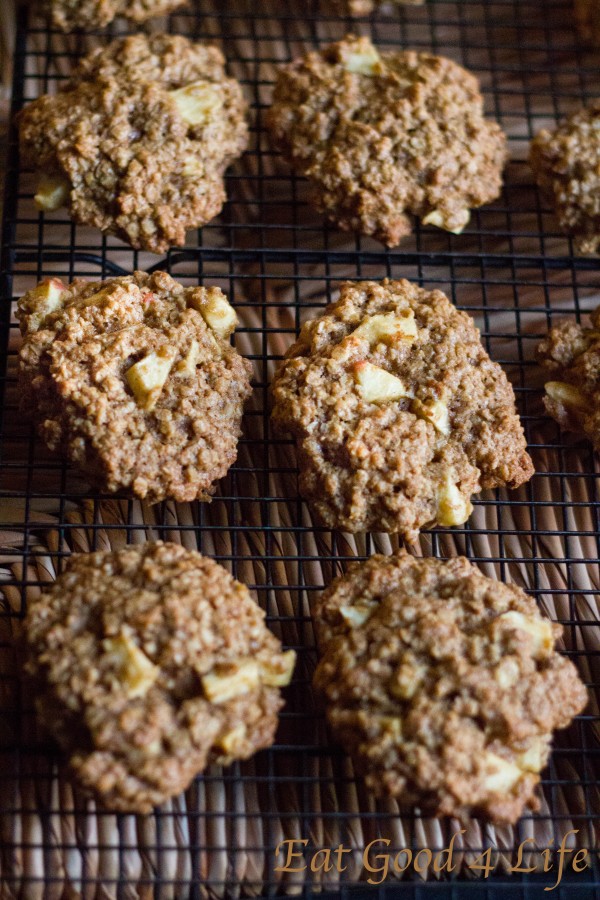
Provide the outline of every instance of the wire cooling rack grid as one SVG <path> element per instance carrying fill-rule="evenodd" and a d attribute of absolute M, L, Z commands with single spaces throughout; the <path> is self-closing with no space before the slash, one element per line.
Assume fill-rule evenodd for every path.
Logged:
<path fill-rule="evenodd" d="M 511 828 L 497 829 L 474 821 L 458 840 L 454 875 L 409 872 L 369 892 L 524 898 L 538 896 L 557 881 L 557 856 L 545 874 L 543 848 L 589 849 L 587 870 L 565 873 L 551 896 L 598 896 L 598 655 L 599 516 L 597 462 L 588 444 L 563 436 L 541 410 L 541 374 L 533 360 L 534 346 L 553 321 L 593 309 L 600 299 L 599 261 L 575 257 L 533 185 L 526 159 L 529 138 L 598 92 L 599 57 L 579 46 L 569 0 L 434 0 L 355 22 L 337 17 L 325 1 L 295 4 L 204 1 L 168 19 L 168 29 L 220 44 L 253 105 L 252 148 L 228 174 L 229 201 L 220 217 L 160 261 L 70 222 L 64 213 L 38 214 L 33 204 L 33 176 L 19 168 L 14 133 L 9 154 L 2 245 L 2 345 L 7 349 L 0 428 L 0 703 L 0 865 L 2 897 L 232 897 L 321 891 L 353 895 L 381 876 L 364 870 L 361 851 L 373 839 L 388 839 L 390 855 L 401 848 L 441 850 L 459 826 L 372 801 L 341 751 L 329 743 L 309 690 L 315 657 L 309 612 L 311 599 L 352 558 L 393 550 L 398 542 L 383 535 L 347 536 L 314 527 L 298 495 L 292 442 L 269 431 L 267 385 L 274 368 L 302 321 L 331 300 L 342 278 L 406 277 L 442 289 L 475 317 L 490 355 L 504 365 L 515 387 L 537 475 L 520 491 L 481 494 L 467 527 L 426 533 L 415 551 L 445 556 L 464 552 L 488 574 L 517 582 L 533 592 L 544 611 L 565 624 L 564 646 L 590 687 L 591 705 L 568 731 L 560 735 L 543 783 L 543 808 Z M 26 600 L 56 575 L 69 552 L 147 540 L 150 536 L 177 540 L 211 554 L 253 587 L 286 645 L 298 649 L 299 663 L 275 747 L 243 765 L 211 770 L 184 795 L 146 818 L 102 813 L 70 786 L 54 750 L 32 727 L 30 698 L 20 695 L 15 643 Z M 10 303 L 43 276 L 102 278 L 136 268 L 165 268 L 185 283 L 219 284 L 228 294 L 241 316 L 236 345 L 255 363 L 255 393 L 248 412 L 238 460 L 210 505 L 143 504 L 92 494 L 83 479 L 46 451 L 16 407 L 15 381 L 18 334 Z M 461 237 L 419 227 L 395 250 L 327 228 L 306 201 L 306 185 L 291 174 L 270 148 L 262 124 L 276 64 L 352 30 L 370 34 L 383 48 L 410 47 L 445 53 L 471 69 L 480 78 L 489 114 L 496 116 L 510 136 L 511 158 L 500 200 L 476 212 Z M 15 59 L 14 110 L 60 83 L 81 53 L 116 34 L 60 36 L 21 12 Z M 275 849 L 281 840 L 307 838 L 306 856 L 323 847 L 351 847 L 346 871 L 277 873 Z M 488 847 L 493 870 L 489 877 L 472 865 Z M 538 875 L 510 872 L 526 839 L 522 868 L 537 866 Z"/>

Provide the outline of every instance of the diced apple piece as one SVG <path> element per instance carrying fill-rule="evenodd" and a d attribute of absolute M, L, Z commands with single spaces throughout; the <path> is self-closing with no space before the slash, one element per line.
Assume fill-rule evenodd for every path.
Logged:
<path fill-rule="evenodd" d="M 395 740 L 401 739 L 402 731 L 402 723 L 400 717 L 388 715 L 377 715 L 376 719 L 381 731 L 389 735 Z"/>
<path fill-rule="evenodd" d="M 217 336 L 225 340 L 233 333 L 238 323 L 237 314 L 223 293 L 218 289 L 209 289 L 206 293 L 199 292 L 191 298 L 191 305 L 200 312 L 206 323 Z"/>
<path fill-rule="evenodd" d="M 453 473 L 448 471 L 442 484 L 438 496 L 437 522 L 444 527 L 450 527 L 460 525 L 467 521 L 473 509 L 470 499 L 461 494 L 454 480 Z"/>
<path fill-rule="evenodd" d="M 290 682 L 292 677 L 296 660 L 296 654 L 294 650 L 289 650 L 281 654 L 274 665 L 261 662 L 260 665 L 261 682 L 267 686 L 280 687 L 287 686 Z"/>
<path fill-rule="evenodd" d="M 236 697 L 244 695 L 257 688 L 260 684 L 260 669 L 257 661 L 248 659 L 249 660 L 241 660 L 228 671 L 210 672 L 200 678 L 206 698 L 216 704 L 224 703 Z"/>
<path fill-rule="evenodd" d="M 200 159 L 195 157 L 191 157 L 186 159 L 182 167 L 182 174 L 187 178 L 201 178 L 205 173 L 205 167 L 204 162 Z"/>
<path fill-rule="evenodd" d="M 470 210 L 466 209 L 461 210 L 454 215 L 451 219 L 447 217 L 439 210 L 435 209 L 422 218 L 422 224 L 427 225 L 432 225 L 450 232 L 456 235 L 460 235 L 470 220 Z"/>
<path fill-rule="evenodd" d="M 485 788 L 491 792 L 498 793 L 509 792 L 517 783 L 523 775 L 522 769 L 514 763 L 508 761 L 496 754 L 488 751 L 484 755 L 484 761 L 487 772 L 485 778 Z"/>
<path fill-rule="evenodd" d="M 450 433 L 449 411 L 446 404 L 440 400 L 425 402 L 415 399 L 412 404 L 411 408 L 417 416 L 431 422 L 435 429 L 443 435 L 447 437 Z"/>
<path fill-rule="evenodd" d="M 128 369 L 125 376 L 137 403 L 143 410 L 150 411 L 154 408 L 170 372 L 174 358 L 174 352 L 165 348 L 155 352 L 151 352 Z"/>
<path fill-rule="evenodd" d="M 398 314 L 379 314 L 371 316 L 364 321 L 352 332 L 352 336 L 369 341 L 371 348 L 379 342 L 385 342 L 389 343 L 401 339 L 412 339 L 417 336 L 418 330 L 413 310 L 407 309 Z"/>
<path fill-rule="evenodd" d="M 28 319 L 28 331 L 31 333 L 38 331 L 48 317 L 63 305 L 64 296 L 68 289 L 60 279 L 52 278 L 40 283 L 36 288 L 29 292 L 28 299 L 33 301 L 34 305 L 33 310 Z"/>
<path fill-rule="evenodd" d="M 567 407 L 584 408 L 587 402 L 585 396 L 577 388 L 570 384 L 562 382 L 551 381 L 545 384 L 545 390 L 547 395 L 553 400 Z"/>
<path fill-rule="evenodd" d="M 401 699 L 407 700 L 413 697 L 423 680 L 427 670 L 424 666 L 405 661 L 396 670 L 390 685 L 391 692 L 397 697 Z"/>
<path fill-rule="evenodd" d="M 375 365 L 365 361 L 354 363 L 353 371 L 360 395 L 367 402 L 382 403 L 396 401 L 400 399 L 413 396 L 400 378 Z"/>
<path fill-rule="evenodd" d="M 130 698 L 144 696 L 156 681 L 159 674 L 159 670 L 136 644 L 129 633 L 123 631 L 118 636 L 103 640 L 103 648 L 107 654 L 113 657 L 121 679 Z"/>
<path fill-rule="evenodd" d="M 348 72 L 366 75 L 372 75 L 379 74 L 382 70 L 382 63 L 381 58 L 375 47 L 366 41 L 362 41 L 364 49 L 352 51 L 347 54 L 344 59 L 344 67 Z"/>
<path fill-rule="evenodd" d="M 547 743 L 540 739 L 535 739 L 527 750 L 520 754 L 518 758 L 518 763 L 521 769 L 527 772 L 539 773 L 545 765 L 548 747 Z"/>
<path fill-rule="evenodd" d="M 499 686 L 503 689 L 507 689 L 513 686 L 518 682 L 520 675 L 520 671 L 517 662 L 513 659 L 508 658 L 501 661 L 496 667 L 494 671 L 494 677 Z"/>
<path fill-rule="evenodd" d="M 377 601 L 365 601 L 346 607 L 340 607 L 339 611 L 346 624 L 352 627 L 360 627 L 370 618 L 377 605 Z"/>
<path fill-rule="evenodd" d="M 68 199 L 70 190 L 69 182 L 65 179 L 59 176 L 42 175 L 39 180 L 37 190 L 34 196 L 34 202 L 39 209 L 46 212 L 56 211 L 66 203 Z"/>
<path fill-rule="evenodd" d="M 225 734 L 219 739 L 218 744 L 219 748 L 227 755 L 236 755 L 240 746 L 246 735 L 247 730 L 244 723 L 240 723 L 231 730 Z"/>
<path fill-rule="evenodd" d="M 206 81 L 198 81 L 169 92 L 177 107 L 182 118 L 190 125 L 205 125 L 214 114 L 222 108 L 223 104 L 222 94 L 218 86 Z"/>
<path fill-rule="evenodd" d="M 200 311 L 208 325 L 217 336 L 223 339 L 227 339 L 234 331 L 238 323 L 237 314 L 224 295 L 219 293 L 213 293 L 202 307 Z"/>
<path fill-rule="evenodd" d="M 552 653 L 554 645 L 554 638 L 552 625 L 550 621 L 545 619 L 538 619 L 529 617 L 515 610 L 512 610 L 503 614 L 499 618 L 500 621 L 507 623 L 512 627 L 529 635 L 532 640 L 532 653 L 534 657 L 540 659 L 548 656 Z"/>
<path fill-rule="evenodd" d="M 186 355 L 178 364 L 176 368 L 176 374 L 183 378 L 191 377 L 195 374 L 200 352 L 199 342 L 193 339 Z"/>

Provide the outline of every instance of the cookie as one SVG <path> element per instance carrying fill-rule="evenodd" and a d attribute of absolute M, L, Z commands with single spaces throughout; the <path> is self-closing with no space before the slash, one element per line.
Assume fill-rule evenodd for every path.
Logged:
<path fill-rule="evenodd" d="M 598 138 L 600 126 L 600 101 L 596 101 L 586 108 L 577 111 L 552 131 L 544 129 L 530 143 L 530 161 L 537 184 L 545 197 L 554 209 L 560 228 L 574 239 L 576 250 L 582 253 L 597 253 L 600 246 L 600 142 Z"/>
<path fill-rule="evenodd" d="M 280 688 L 291 681 L 295 651 L 282 652 L 280 641 L 265 627 L 265 616 L 244 585 L 236 581 L 216 562 L 173 543 L 152 542 L 115 551 L 76 555 L 70 559 L 64 572 L 29 608 L 25 622 L 27 656 L 26 671 L 33 680 L 37 718 L 66 753 L 71 770 L 80 784 L 111 810 L 145 812 L 187 788 L 194 776 L 211 763 L 226 765 L 236 759 L 246 759 L 273 742 L 281 705 Z"/>
<path fill-rule="evenodd" d="M 47 0 L 42 5 L 43 10 L 49 14 L 53 26 L 67 32 L 77 29 L 93 29 L 105 27 L 118 16 L 122 16 L 131 22 L 140 24 L 151 18 L 164 15 L 179 7 L 187 4 L 186 0 L 74 0 Z"/>
<path fill-rule="evenodd" d="M 469 222 L 470 210 L 496 198 L 501 190 L 503 166 L 506 160 L 506 138 L 497 123 L 484 119 L 482 98 L 475 77 L 448 58 L 410 51 L 379 54 L 367 37 L 348 37 L 284 66 L 279 72 L 267 123 L 274 142 L 297 172 L 310 180 L 316 206 L 332 222 L 344 230 L 370 235 L 392 247 L 411 231 L 410 214 L 423 222 L 459 234 Z"/>
<path fill-rule="evenodd" d="M 23 412 L 33 412 L 41 436 L 51 450 L 61 452 L 84 471 L 94 485 L 108 492 L 123 491 L 152 502 L 169 498 L 181 501 L 208 500 L 216 480 L 224 476 L 236 458 L 244 400 L 249 396 L 251 367 L 227 341 L 237 322 L 236 314 L 219 288 L 183 287 L 164 272 L 138 273 L 101 282 L 76 281 L 67 286 L 57 279 L 46 281 L 20 299 L 17 312 L 23 337 L 19 361 L 19 385 Z"/>
<path fill-rule="evenodd" d="M 564 430 L 583 435 L 592 441 L 595 449 L 600 452 L 600 306 L 591 315 L 591 327 L 585 327 L 574 321 L 565 321 L 549 330 L 549 335 L 537 346 L 537 358 L 541 365 L 551 373 L 552 379 L 545 384 L 544 407 Z"/>
<path fill-rule="evenodd" d="M 140 34 L 116 40 L 84 58 L 70 80 L 54 95 L 44 95 L 27 106 L 18 116 L 22 162 L 42 173 L 34 200 L 40 209 L 51 212 L 66 204 L 74 220 L 116 235 L 136 248 L 163 254 L 171 246 L 184 244 L 186 229 L 202 227 L 219 213 L 226 198 L 223 176 L 226 167 L 244 151 L 249 136 L 246 121 L 247 106 L 238 82 L 225 76 L 223 56 L 216 47 L 193 43 L 181 36 Z"/>
<path fill-rule="evenodd" d="M 600 0 L 574 0 L 574 4 L 575 18 L 580 35 L 584 42 L 591 44 L 600 45 Z"/>
<path fill-rule="evenodd" d="M 515 823 L 526 807 L 536 809 L 540 806 L 534 791 L 548 758 L 553 730 L 566 727 L 587 703 L 587 692 L 573 664 L 554 650 L 563 628 L 541 616 L 534 601 L 517 586 L 499 583 L 482 575 L 467 559 L 417 559 L 403 553 L 391 557 L 373 556 L 366 563 L 354 564 L 324 592 L 314 612 L 320 625 L 322 656 L 314 675 L 314 688 L 323 702 L 333 735 L 345 747 L 374 795 L 397 797 L 403 805 L 418 805 L 423 812 L 467 820 L 471 814 L 481 814 L 497 823 Z"/>
<path fill-rule="evenodd" d="M 322 315 L 306 323 L 275 375 L 272 389 L 274 423 L 294 435 L 297 444 L 301 492 L 322 525 L 354 532 L 368 530 L 396 532 L 413 541 L 424 526 L 464 524 L 472 511 L 471 496 L 484 488 L 520 485 L 531 477 L 533 469 L 515 406 L 514 392 L 500 366 L 488 358 L 471 317 L 457 310 L 442 292 L 423 290 L 408 281 L 342 283 L 338 301 L 327 307 Z"/>

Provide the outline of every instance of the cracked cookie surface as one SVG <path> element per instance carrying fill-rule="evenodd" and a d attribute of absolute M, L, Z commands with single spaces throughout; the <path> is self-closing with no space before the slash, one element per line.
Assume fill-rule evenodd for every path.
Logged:
<path fill-rule="evenodd" d="M 530 161 L 536 180 L 542 192 L 554 208 L 559 225 L 564 232 L 573 237 L 576 249 L 582 253 L 598 253 L 600 246 L 600 143 L 598 136 L 600 129 L 600 100 L 573 114 L 552 131 L 543 129 L 531 142 Z"/>
<path fill-rule="evenodd" d="M 563 430 L 583 435 L 592 441 L 596 451 L 600 452 L 600 306 L 591 315 L 591 327 L 584 326 L 577 322 L 567 320 L 551 328 L 546 338 L 537 346 L 537 360 L 553 376 L 545 385 L 544 405 L 549 415 L 556 420 Z"/>
<path fill-rule="evenodd" d="M 42 9 L 50 15 L 53 26 L 67 32 L 77 29 L 90 29 L 103 28 L 120 15 L 133 23 L 142 23 L 151 18 L 164 15 L 178 8 L 188 4 L 188 0 L 43 0 Z"/>
<path fill-rule="evenodd" d="M 66 753 L 74 777 L 108 809 L 145 812 L 187 788 L 193 777 L 211 763 L 228 764 L 235 759 L 245 759 L 273 742 L 281 705 L 280 688 L 289 682 L 294 664 L 294 651 L 282 652 L 280 641 L 266 628 L 264 613 L 245 587 L 214 561 L 173 543 L 150 542 L 116 551 L 74 555 L 56 582 L 31 604 L 25 622 L 27 655 L 26 670 L 34 682 L 37 717 Z"/>
<path fill-rule="evenodd" d="M 225 76 L 223 55 L 216 47 L 193 43 L 181 36 L 141 34 L 116 40 L 83 59 L 73 76 L 56 95 L 44 95 L 27 106 L 18 116 L 20 146 L 24 163 L 43 173 L 35 198 L 37 205 L 48 212 L 66 204 L 74 220 L 118 236 L 135 248 L 162 253 L 172 246 L 184 244 L 186 230 L 202 226 L 218 215 L 226 198 L 223 176 L 228 165 L 244 151 L 249 136 L 246 121 L 247 106 L 238 82 Z"/>
<path fill-rule="evenodd" d="M 366 530 L 396 532 L 413 541 L 421 528 L 438 524 L 446 526 L 464 524 L 471 511 L 471 496 L 484 488 L 521 485 L 533 474 L 511 386 L 499 365 L 491 361 L 481 344 L 479 334 L 470 316 L 457 310 L 441 291 L 426 291 L 407 281 L 342 283 L 339 298 L 317 318 L 305 323 L 295 344 L 288 351 L 273 380 L 273 419 L 278 427 L 296 437 L 301 493 L 323 526 L 356 532 Z"/>
<path fill-rule="evenodd" d="M 380 54 L 367 38 L 349 37 L 286 65 L 279 72 L 267 121 L 273 140 L 293 167 L 311 182 L 316 207 L 342 229 L 370 235 L 392 247 L 411 231 L 410 215 L 457 234 L 468 224 L 471 209 L 493 200 L 500 193 L 507 141 L 498 124 L 483 117 L 483 101 L 475 77 L 449 59 L 411 51 Z"/>
<path fill-rule="evenodd" d="M 219 288 L 184 287 L 165 273 L 138 273 L 101 282 L 76 281 L 68 286 L 56 279 L 46 281 L 20 299 L 18 313 L 23 340 L 20 352 L 19 383 L 23 411 L 32 411 L 40 434 L 50 449 L 62 452 L 101 489 L 111 492 L 122 490 L 153 503 L 168 498 L 183 501 L 209 498 L 215 481 L 224 476 L 236 457 L 244 401 L 249 397 L 251 367 L 226 340 L 238 321 L 234 311 Z"/>
<path fill-rule="evenodd" d="M 353 565 L 324 592 L 314 611 L 322 655 L 314 676 L 314 686 L 325 707 L 327 719 L 333 733 L 353 759 L 374 795 L 397 797 L 402 804 L 416 805 L 430 814 L 455 816 L 465 821 L 473 814 L 482 814 L 496 823 L 514 823 L 526 808 L 540 807 L 534 791 L 548 758 L 553 730 L 566 727 L 587 703 L 587 692 L 573 664 L 554 649 L 563 629 L 541 616 L 533 599 L 518 587 L 490 580 L 463 557 L 449 560 L 417 559 L 402 552 L 391 557 L 377 556 Z"/>

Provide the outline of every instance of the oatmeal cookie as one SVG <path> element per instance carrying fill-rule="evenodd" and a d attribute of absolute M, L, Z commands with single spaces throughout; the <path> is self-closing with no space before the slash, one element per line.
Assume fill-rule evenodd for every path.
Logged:
<path fill-rule="evenodd" d="M 534 791 L 548 758 L 553 730 L 566 727 L 587 703 L 587 692 L 572 663 L 554 650 L 563 628 L 542 617 L 532 599 L 516 586 L 499 583 L 482 575 L 467 559 L 416 559 L 402 552 L 392 557 L 374 556 L 365 563 L 355 564 L 325 591 L 315 612 L 321 627 L 322 656 L 314 676 L 314 687 L 324 703 L 331 731 L 351 755 L 369 787 L 378 796 L 397 796 L 404 805 L 419 805 L 423 811 L 465 819 L 478 812 L 497 823 L 514 823 L 526 807 L 539 807 Z"/>
<path fill-rule="evenodd" d="M 543 130 L 532 141 L 530 149 L 530 162 L 538 185 L 554 209 L 561 229 L 573 237 L 576 249 L 582 253 L 597 253 L 600 247 L 600 126 L 600 100 L 578 111 L 567 119 L 553 131 Z"/>
<path fill-rule="evenodd" d="M 400 533 L 413 541 L 421 528 L 439 524 L 445 526 L 464 524 L 472 510 L 470 497 L 481 489 L 507 485 L 513 488 L 528 480 L 533 473 L 511 386 L 499 365 L 489 360 L 471 317 L 457 310 L 441 291 L 426 291 L 406 281 L 342 283 L 339 300 L 327 307 L 322 315 L 306 323 L 274 377 L 273 390 L 275 425 L 293 434 L 297 443 L 300 472 L 300 490 L 323 525 L 355 532 L 370 529 Z"/>
<path fill-rule="evenodd" d="M 83 59 L 73 77 L 56 95 L 44 95 L 27 106 L 18 116 L 21 149 L 24 163 L 43 173 L 34 199 L 42 210 L 53 211 L 66 203 L 74 220 L 116 235 L 136 248 L 161 253 L 173 245 L 184 244 L 186 229 L 201 227 L 219 213 L 226 198 L 223 177 L 226 167 L 243 152 L 247 143 L 246 104 L 239 84 L 225 75 L 224 58 L 216 47 L 192 43 L 182 36 L 141 34 L 116 40 Z"/>
<path fill-rule="evenodd" d="M 227 341 L 237 322 L 236 314 L 219 288 L 183 287 L 165 272 L 133 274 L 100 282 L 76 281 L 68 286 L 57 279 L 46 281 L 20 299 L 17 312 L 24 340 L 20 352 L 19 381 L 23 411 L 33 411 L 42 437 L 50 449 L 60 451 L 85 472 L 95 485 L 110 492 L 122 490 L 153 502 L 168 498 L 183 501 L 209 498 L 215 480 L 223 477 L 236 458 L 244 400 L 250 395 L 250 366 Z"/>
<path fill-rule="evenodd" d="M 34 680 L 36 709 L 40 721 L 67 754 L 72 771 L 80 783 L 110 809 L 143 812 L 181 792 L 209 763 L 230 764 L 272 744 L 282 703 L 279 689 L 291 680 L 295 651 L 282 652 L 280 641 L 265 627 L 264 614 L 246 588 L 212 560 L 172 543 L 152 542 L 115 551 L 76 555 L 70 559 L 62 576 L 29 607 L 25 623 L 27 654 L 26 671 Z"/>
<path fill-rule="evenodd" d="M 93 29 L 105 27 L 117 16 L 121 16 L 134 23 L 142 23 L 151 18 L 164 15 L 184 5 L 188 5 L 189 0 L 74 0 L 43 0 L 42 9 L 49 14 L 53 26 L 67 32 L 77 29 Z"/>
<path fill-rule="evenodd" d="M 552 380 L 545 384 L 544 404 L 547 411 L 558 423 L 562 429 L 584 435 L 591 440 L 596 450 L 600 452 L 600 306 L 591 315 L 591 327 L 585 327 L 574 321 L 565 321 L 552 328 L 546 338 L 537 347 L 537 358 L 541 365 L 552 374 Z"/>
<path fill-rule="evenodd" d="M 484 119 L 482 99 L 476 78 L 449 59 L 411 51 L 379 54 L 367 37 L 348 37 L 284 66 L 279 73 L 267 123 L 274 141 L 297 171 L 312 183 L 316 207 L 342 229 L 370 235 L 393 247 L 411 230 L 409 214 L 458 235 L 468 223 L 471 209 L 493 200 L 500 193 L 502 171 L 506 158 L 506 138 L 497 123 Z"/>
<path fill-rule="evenodd" d="M 600 0 L 574 0 L 575 17 L 579 32 L 583 40 L 588 43 L 596 45 L 600 45 Z"/>

